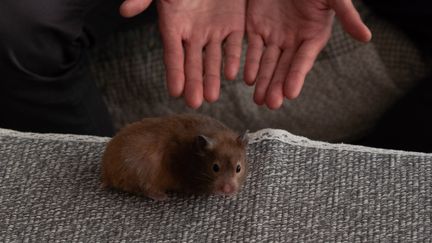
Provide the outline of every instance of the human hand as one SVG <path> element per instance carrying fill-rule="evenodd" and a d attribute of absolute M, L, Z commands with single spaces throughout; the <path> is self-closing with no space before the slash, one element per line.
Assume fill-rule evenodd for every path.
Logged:
<path fill-rule="evenodd" d="M 251 85 L 255 84 L 254 102 L 260 105 L 266 104 L 270 109 L 276 109 L 281 106 L 284 98 L 293 99 L 298 96 L 302 88 L 306 75 L 312 67 L 317 56 L 330 38 L 332 25 L 335 13 L 342 24 L 345 31 L 359 41 L 366 42 L 371 39 L 371 33 L 362 21 L 351 0 L 268 0 L 264 2 L 259 0 L 249 0 L 247 12 L 246 27 L 248 43 L 244 73 L 244 79 L 247 84 Z"/>
<path fill-rule="evenodd" d="M 222 44 L 224 51 L 224 74 L 227 79 L 235 79 L 240 66 L 241 45 L 244 33 L 245 23 L 246 0 L 160 0 L 158 3 L 159 25 L 164 47 L 164 61 L 166 68 L 166 75 L 168 90 L 171 96 L 177 97 L 183 95 L 189 107 L 198 108 L 202 103 L 204 98 L 208 103 L 218 100 L 220 89 L 220 74 L 222 58 Z"/>
<path fill-rule="evenodd" d="M 141 13 L 146 9 L 147 9 L 150 4 L 153 1 L 151 0 L 125 0 L 120 7 L 119 12 L 120 10 L 120 14 L 124 17 L 133 17 Z"/>

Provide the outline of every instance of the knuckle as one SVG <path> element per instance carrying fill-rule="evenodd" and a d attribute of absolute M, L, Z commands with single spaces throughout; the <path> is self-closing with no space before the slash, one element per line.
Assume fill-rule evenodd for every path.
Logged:
<path fill-rule="evenodd" d="M 252 64 L 259 64 L 260 62 L 260 58 L 259 58 L 250 57 L 246 59 L 247 63 Z"/>
<path fill-rule="evenodd" d="M 233 42 L 225 42 L 224 44 L 224 48 L 226 51 L 233 52 L 241 52 L 242 49 L 241 42 L 237 43 Z"/>
<path fill-rule="evenodd" d="M 230 60 L 234 60 L 235 61 L 240 59 L 240 55 L 239 55 L 232 53 L 227 53 L 226 55 L 225 53 L 225 58 Z"/>
<path fill-rule="evenodd" d="M 218 79 L 216 80 L 220 79 L 220 75 L 215 73 L 206 73 L 204 76 L 206 80 L 213 79 L 211 80 Z"/>
<path fill-rule="evenodd" d="M 193 77 L 194 78 L 189 78 L 188 77 L 187 82 L 193 84 L 198 84 L 202 83 L 202 79 Z"/>

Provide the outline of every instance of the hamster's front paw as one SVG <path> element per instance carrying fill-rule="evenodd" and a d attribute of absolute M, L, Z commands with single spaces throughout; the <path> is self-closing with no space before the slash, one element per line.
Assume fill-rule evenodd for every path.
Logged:
<path fill-rule="evenodd" d="M 164 192 L 160 191 L 147 191 L 147 193 L 145 195 L 150 198 L 156 201 L 163 201 L 168 199 L 168 195 Z"/>

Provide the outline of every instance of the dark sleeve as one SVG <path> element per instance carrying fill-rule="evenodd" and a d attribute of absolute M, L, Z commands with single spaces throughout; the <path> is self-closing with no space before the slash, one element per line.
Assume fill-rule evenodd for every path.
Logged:
<path fill-rule="evenodd" d="M 432 29 L 430 25 L 432 22 L 432 1 L 428 0 L 379 0 L 381 1 L 373 0 L 363 0 L 364 3 L 373 11 L 378 15 L 392 23 L 406 33 L 419 47 L 426 54 L 432 57 Z"/>

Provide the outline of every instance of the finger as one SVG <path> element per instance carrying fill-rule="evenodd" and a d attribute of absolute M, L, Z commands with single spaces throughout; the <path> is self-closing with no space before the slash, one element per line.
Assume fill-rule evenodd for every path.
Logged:
<path fill-rule="evenodd" d="M 168 36 L 163 36 L 164 54 L 164 61 L 166 69 L 166 78 L 168 91 L 170 95 L 174 97 L 178 97 L 182 95 L 184 90 L 185 81 L 184 66 L 184 54 L 181 36 L 177 35 L 170 35 Z"/>
<path fill-rule="evenodd" d="M 283 85 L 289 71 L 292 58 L 293 54 L 293 49 L 285 49 L 282 54 L 277 66 L 269 87 L 266 94 L 266 102 L 267 106 L 271 109 L 278 109 L 282 105 L 284 97 L 283 89 Z"/>
<path fill-rule="evenodd" d="M 228 36 L 224 45 L 224 51 L 225 61 L 224 72 L 226 79 L 230 80 L 234 80 L 236 77 L 240 67 L 240 60 L 242 49 L 243 32 L 233 32 Z"/>
<path fill-rule="evenodd" d="M 284 83 L 284 96 L 289 99 L 293 99 L 298 97 L 304 83 L 305 76 L 311 69 L 319 53 L 324 46 L 326 42 L 322 43 L 315 41 L 307 41 L 302 43 L 293 57 L 289 71 Z"/>
<path fill-rule="evenodd" d="M 189 43 L 185 45 L 185 57 L 186 55 L 185 64 L 185 78 L 186 78 L 184 95 L 187 105 L 194 109 L 198 108 L 202 104 L 203 98 L 203 84 L 202 80 L 203 76 L 202 53 L 202 46 L 195 43 L 198 42 L 192 41 L 193 45 Z"/>
<path fill-rule="evenodd" d="M 331 1 L 331 5 L 335 12 L 337 17 L 340 21 L 345 31 L 350 34 L 354 38 L 363 42 L 369 42 L 372 36 L 371 32 L 367 26 L 363 22 L 359 14 L 355 8 L 351 0 L 335 0 Z"/>
<path fill-rule="evenodd" d="M 207 102 L 213 102 L 217 100 L 219 96 L 220 88 L 220 82 L 221 62 L 222 58 L 221 49 L 221 43 L 217 42 L 211 42 L 206 46 L 205 51 L 205 61 L 204 84 L 204 96 Z"/>
<path fill-rule="evenodd" d="M 124 17 L 133 17 L 139 14 L 145 10 L 149 6 L 152 1 L 153 0 L 125 0 L 121 5 L 119 10 L 121 15 Z"/>
<path fill-rule="evenodd" d="M 260 61 L 263 54 L 264 44 L 263 40 L 262 39 L 259 35 L 253 34 L 248 34 L 248 44 L 245 63 L 244 72 L 244 81 L 249 85 L 253 85 L 256 79 L 257 74 L 259 69 Z"/>
<path fill-rule="evenodd" d="M 257 104 L 260 105 L 264 104 L 265 99 L 265 95 L 276 66 L 280 55 L 280 49 L 276 46 L 270 45 L 265 50 L 262 58 L 256 80 L 256 84 L 254 96 L 254 99 Z"/>

